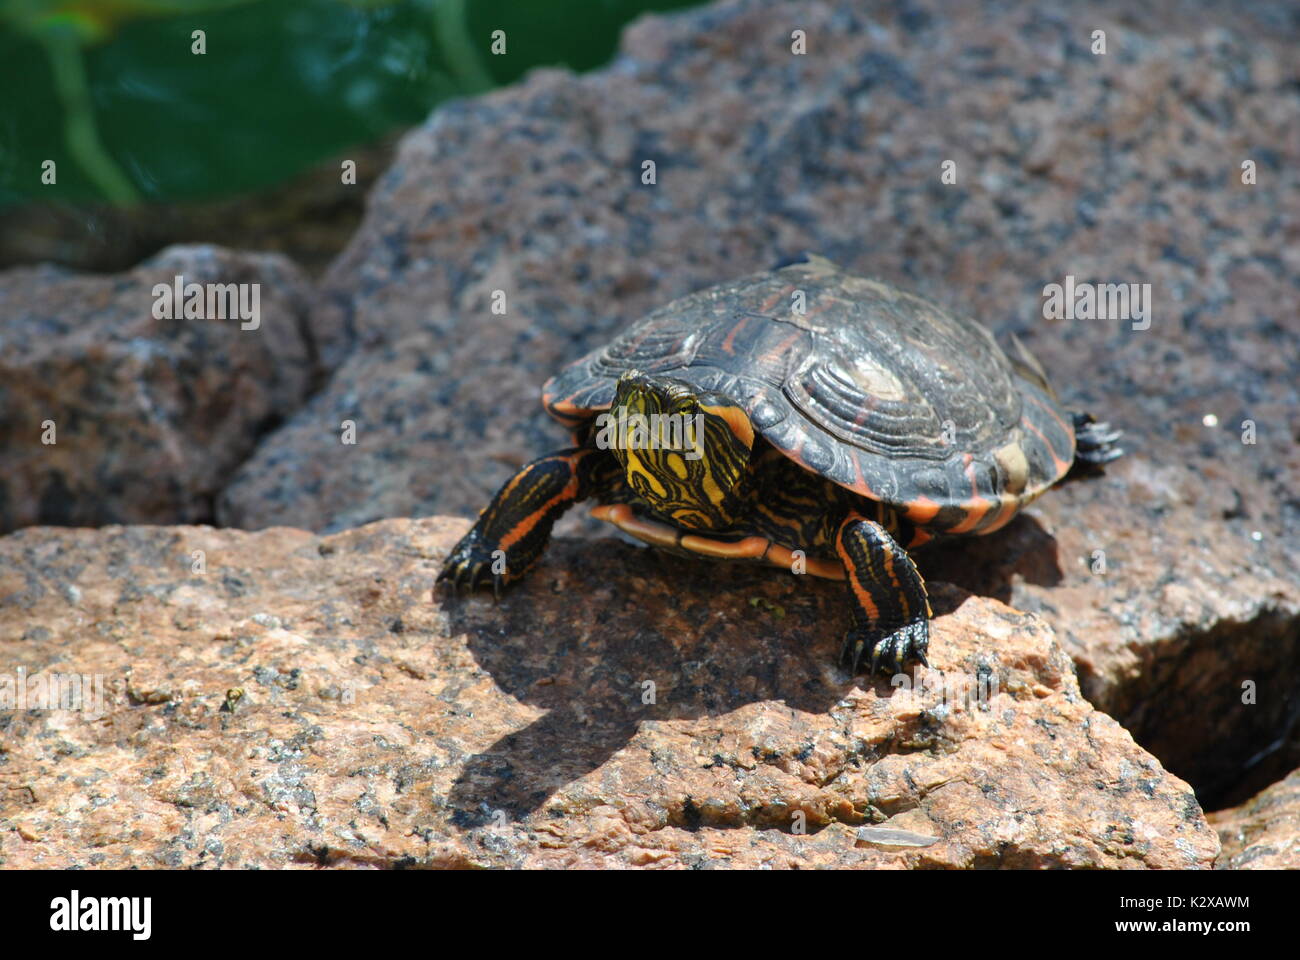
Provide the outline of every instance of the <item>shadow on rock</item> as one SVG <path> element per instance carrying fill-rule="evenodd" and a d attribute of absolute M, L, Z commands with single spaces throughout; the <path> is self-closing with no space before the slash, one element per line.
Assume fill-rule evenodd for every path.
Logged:
<path fill-rule="evenodd" d="M 1052 587 L 1061 583 L 1063 577 L 1057 542 L 1034 516 L 1022 512 L 1004 528 L 990 535 L 939 542 L 916 552 L 915 559 L 926 580 L 952 583 L 973 594 L 994 598 L 1005 603 L 1011 603 L 1014 582 L 1017 578 L 1037 586 Z M 935 616 L 942 612 L 934 606 Z"/>
<path fill-rule="evenodd" d="M 462 826 L 478 826 L 498 817 L 521 818 L 539 809 L 555 791 L 597 769 L 636 735 L 639 725 L 720 715 L 759 701 L 781 701 L 794 711 L 826 713 L 857 684 L 871 684 L 884 697 L 893 692 L 888 678 L 853 677 L 837 662 L 850 613 L 842 584 L 813 578 L 794 578 L 770 568 L 677 557 L 611 540 L 585 547 L 581 541 L 556 541 L 543 564 L 496 603 L 486 594 L 443 599 L 452 633 L 463 633 L 476 660 L 508 694 L 547 713 L 525 729 L 510 734 L 468 761 L 448 800 Z M 948 544 L 932 550 L 932 604 L 936 617 L 955 611 L 967 593 L 939 585 L 950 579 L 968 591 L 1006 599 L 1014 573 L 1047 583 L 1059 578 L 1054 541 L 1032 518 L 1022 517 L 978 551 L 952 553 Z"/>
<path fill-rule="evenodd" d="M 681 558 L 611 540 L 586 549 L 578 540 L 554 543 L 543 564 L 496 603 L 487 595 L 443 599 L 453 633 L 464 633 L 475 659 L 508 694 L 547 713 L 525 729 L 509 735 L 468 761 L 448 800 L 463 826 L 484 824 L 503 810 L 513 819 L 539 809 L 553 792 L 598 768 L 635 736 L 639 725 L 721 715 L 755 702 L 782 701 L 793 711 L 825 713 L 866 677 L 853 678 L 836 662 L 850 617 L 841 584 L 810 578 L 795 579 L 769 568 Z M 876 691 L 886 697 L 893 691 L 887 678 L 874 681 Z"/>

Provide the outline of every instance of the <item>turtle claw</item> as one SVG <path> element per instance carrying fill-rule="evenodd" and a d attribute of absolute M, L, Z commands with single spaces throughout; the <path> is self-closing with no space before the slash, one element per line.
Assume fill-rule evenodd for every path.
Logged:
<path fill-rule="evenodd" d="M 861 670 L 864 660 L 869 652 L 869 674 L 878 674 L 882 666 L 891 674 L 902 672 L 909 662 L 916 662 L 928 667 L 926 656 L 928 645 L 928 620 L 922 619 L 907 623 L 891 632 L 882 635 L 881 631 L 856 627 L 846 634 L 843 657 L 855 675 Z"/>
<path fill-rule="evenodd" d="M 436 580 L 436 584 L 444 584 L 452 596 L 458 596 L 463 588 L 470 592 L 491 583 L 495 597 L 499 599 L 503 588 L 508 581 L 507 577 L 492 570 L 494 562 L 494 548 L 485 543 L 476 526 L 470 530 L 456 545 L 449 554 Z"/>
<path fill-rule="evenodd" d="M 1076 462 L 1086 467 L 1099 467 L 1116 459 L 1124 454 L 1124 449 L 1117 444 L 1123 435 L 1123 431 L 1112 427 L 1108 422 L 1099 421 L 1091 415 L 1083 412 L 1072 412 L 1076 443 Z"/>

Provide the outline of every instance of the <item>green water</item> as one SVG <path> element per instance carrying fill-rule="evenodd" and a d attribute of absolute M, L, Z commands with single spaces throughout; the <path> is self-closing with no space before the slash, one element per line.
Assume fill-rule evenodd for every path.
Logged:
<path fill-rule="evenodd" d="M 557 64 L 584 71 L 609 60 L 623 26 L 641 13 L 693 6 L 690 0 L 148 0 L 0 0 L 0 207 L 28 201 L 117 203 L 193 201 L 231 196 L 284 180 L 324 159 L 422 120 L 438 102 L 513 82 L 531 67 Z M 494 31 L 504 31 L 505 54 L 492 52 Z M 196 53 L 194 31 L 202 31 L 206 52 Z"/>

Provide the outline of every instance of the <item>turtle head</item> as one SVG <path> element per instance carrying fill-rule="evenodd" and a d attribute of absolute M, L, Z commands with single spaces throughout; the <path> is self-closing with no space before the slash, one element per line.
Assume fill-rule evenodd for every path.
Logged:
<path fill-rule="evenodd" d="M 628 486 L 660 515 L 688 529 L 717 530 L 733 524 L 744 492 L 749 460 L 754 443 L 754 429 L 746 412 L 732 400 L 714 392 L 703 392 L 686 381 L 629 371 L 619 379 L 612 409 L 597 420 L 596 445 L 611 450 L 623 468 Z"/>

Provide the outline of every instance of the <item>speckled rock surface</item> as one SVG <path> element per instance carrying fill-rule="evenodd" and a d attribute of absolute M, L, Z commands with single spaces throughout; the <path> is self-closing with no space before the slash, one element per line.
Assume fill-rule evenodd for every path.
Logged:
<path fill-rule="evenodd" d="M 32 528 L 0 539 L 0 646 L 9 675 L 102 674 L 103 713 L 0 712 L 0 867 L 428 866 L 807 867 L 1209 867 L 1220 847 L 1191 791 L 1080 695 L 1070 663 L 1044 621 L 950 587 L 936 588 L 933 657 L 951 697 L 854 679 L 832 664 L 847 620 L 839 585 L 756 567 L 718 567 L 605 540 L 593 545 L 561 540 L 531 579 L 498 604 L 481 597 L 430 602 L 432 579 L 464 520 L 387 521 L 325 538 L 283 527 L 252 533 L 197 527 Z M 983 706 L 960 695 L 981 677 L 990 693 Z"/>
<path fill-rule="evenodd" d="M 541 70 L 521 87 L 441 110 L 403 142 L 396 165 L 373 193 L 366 224 L 326 278 L 322 322 L 355 330 L 369 347 L 342 366 L 329 388 L 260 448 L 219 500 L 221 522 L 255 528 L 278 522 L 327 531 L 386 516 L 447 512 L 473 515 L 515 466 L 564 442 L 539 408 L 538 387 L 550 373 L 640 314 L 679 295 L 811 249 L 1021 336 L 1042 359 L 1068 402 L 1089 408 L 1127 430 L 1130 455 L 1103 477 L 1053 492 L 1007 532 L 921 560 L 926 574 L 1042 614 L 1080 666 L 1085 691 L 1216 804 L 1238 802 L 1300 763 L 1293 705 L 1300 668 L 1300 395 L 1300 318 L 1293 304 L 1300 281 L 1300 94 L 1296 19 L 1280 5 L 1152 4 L 1122 11 L 1107 5 L 863 5 L 740 2 L 638 23 L 626 36 L 621 60 L 585 78 Z M 1135 331 L 1128 320 L 1045 320 L 1043 288 L 1070 276 L 1086 282 L 1151 284 L 1151 328 Z M 807 31 L 808 55 L 790 54 L 791 29 Z M 357 422 L 357 445 L 337 443 L 342 420 Z M 1090 53 L 1092 30 L 1107 30 L 1108 54 Z M 657 183 L 641 183 L 642 161 L 656 161 Z M 505 291 L 507 314 L 491 313 L 492 291 Z M 1240 182 L 1243 160 L 1256 163 L 1256 184 Z M 944 161 L 956 162 L 957 183 L 940 182 Z M 1255 704 L 1241 704 L 1245 681 L 1260 688 Z M 1255 444 L 1241 442 L 1245 420 L 1255 423 Z M 1242 762 L 1274 748 L 1247 772 Z"/>
<path fill-rule="evenodd" d="M 170 248 L 130 272 L 114 276 L 82 275 L 51 267 L 19 268 L 0 274 L 0 531 L 37 523 L 83 525 L 211 520 L 213 496 L 256 445 L 259 436 L 302 402 L 318 373 L 314 345 L 307 323 L 308 295 L 303 275 L 284 257 L 238 253 L 208 246 Z M 155 319 L 154 284 L 172 284 L 179 274 L 186 284 L 259 284 L 259 329 L 241 330 L 241 319 Z M 47 443 L 47 422 L 53 421 L 53 443 Z"/>
<path fill-rule="evenodd" d="M 1240 807 L 1216 812 L 1210 816 L 1211 825 L 1218 831 L 1223 847 L 1215 866 L 1220 869 L 1300 870 L 1300 771 L 1296 771 L 1284 780 L 1272 785 Z"/>

